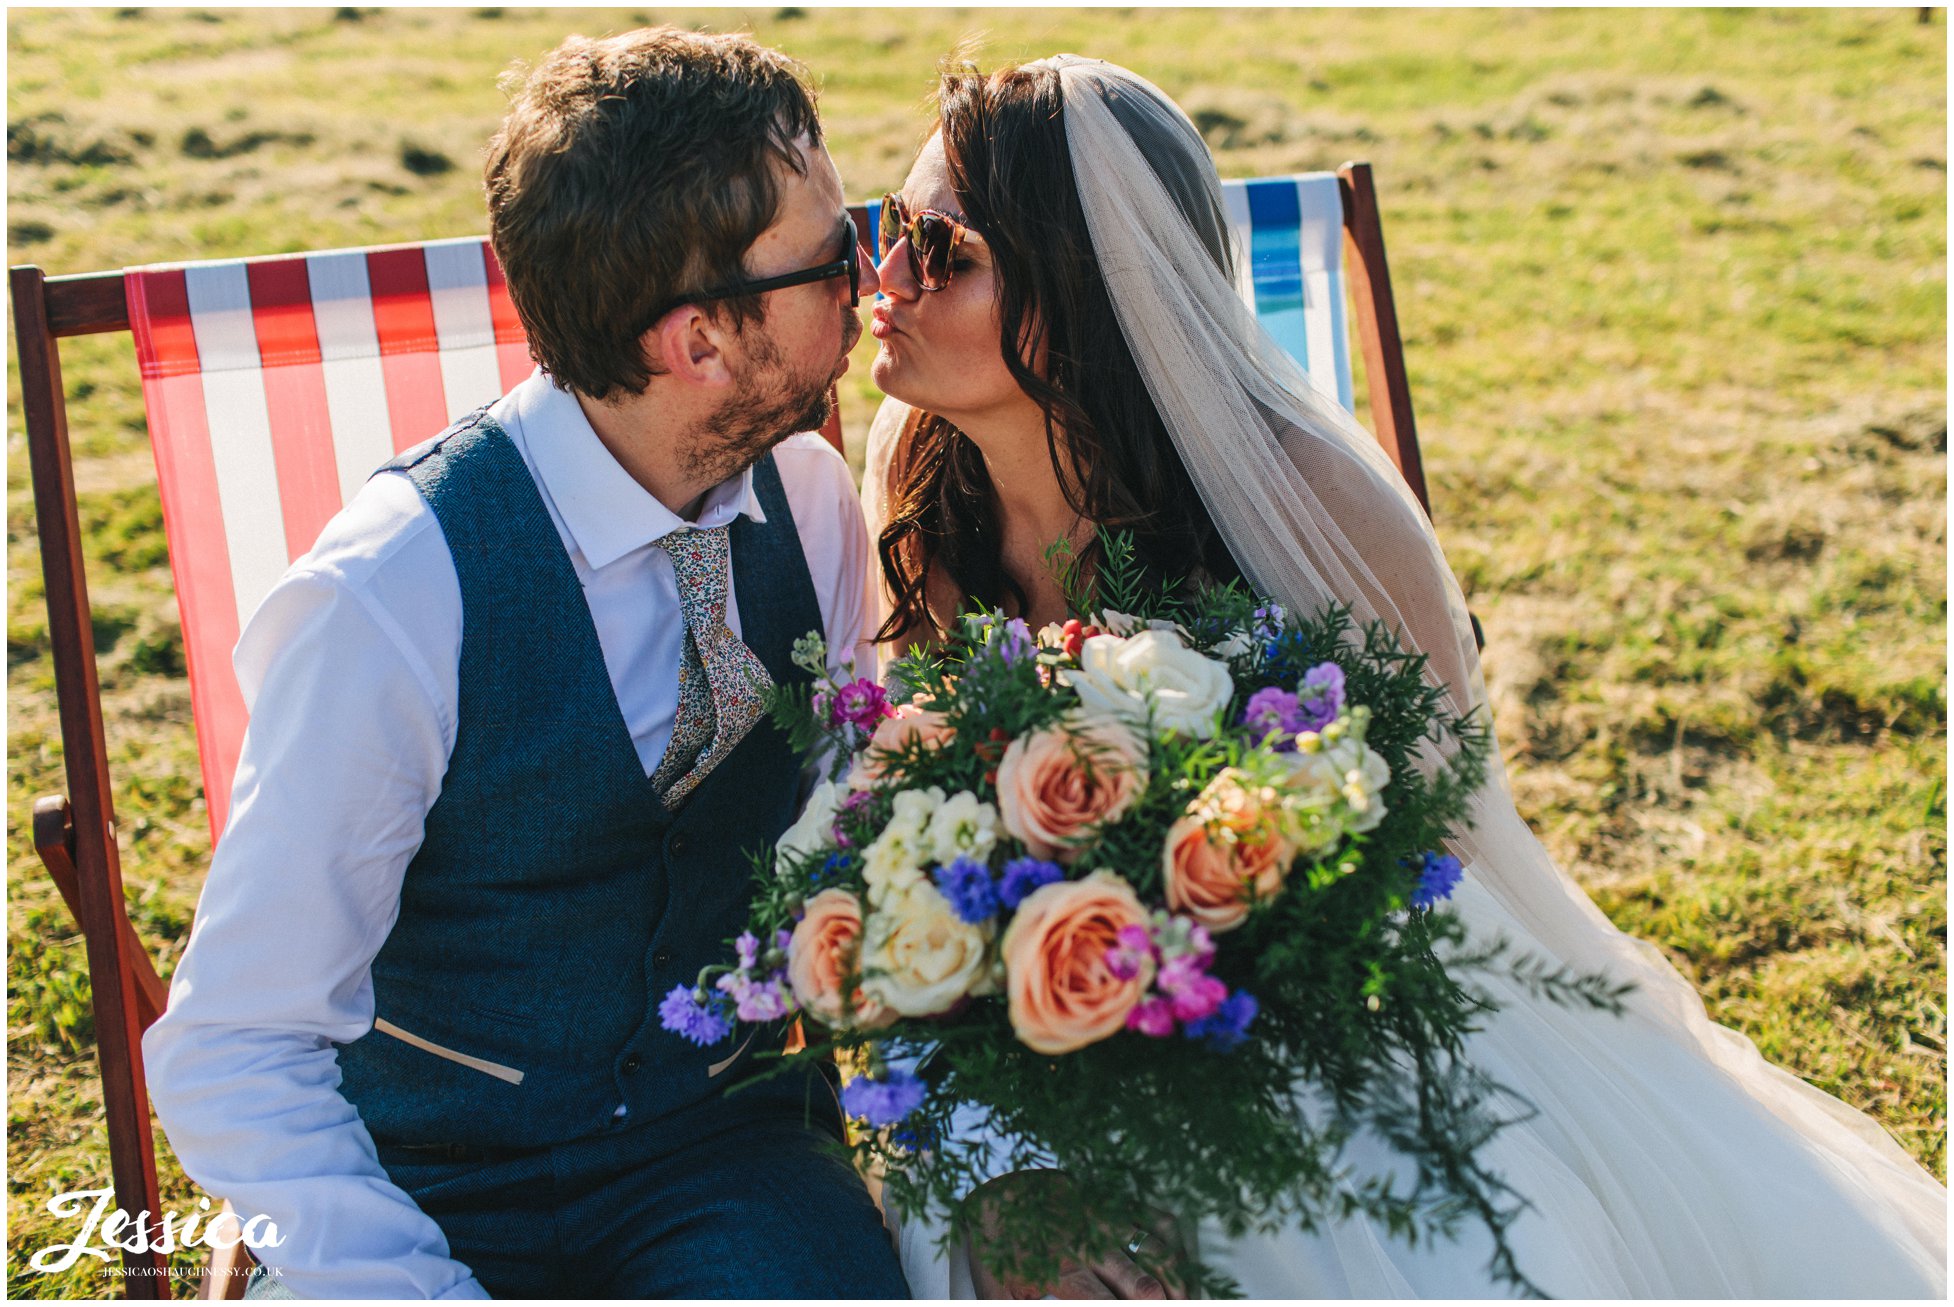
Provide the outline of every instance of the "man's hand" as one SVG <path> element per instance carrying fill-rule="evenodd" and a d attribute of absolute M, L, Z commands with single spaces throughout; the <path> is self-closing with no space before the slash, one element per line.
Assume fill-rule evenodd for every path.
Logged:
<path fill-rule="evenodd" d="M 970 1264 L 974 1290 L 981 1298 L 1035 1299 L 1049 1295 L 1062 1299 L 1183 1299 L 1187 1295 L 1177 1287 L 1184 1258 L 1170 1219 L 1159 1213 L 1148 1229 L 1127 1231 L 1120 1241 L 1127 1251 L 1113 1251 L 1100 1260 L 1088 1261 L 1073 1250 L 1086 1242 L 1074 1230 L 1069 1238 L 1061 1223 L 1048 1222 L 1060 1266 L 1056 1279 L 1041 1283 L 997 1272 L 991 1265 L 997 1247 L 1004 1204 L 1029 1204 L 1044 1214 L 1079 1210 L 1069 1199 L 1070 1181 L 1057 1171 L 1020 1171 L 992 1180 L 974 1192 L 978 1228 L 971 1241 Z"/>

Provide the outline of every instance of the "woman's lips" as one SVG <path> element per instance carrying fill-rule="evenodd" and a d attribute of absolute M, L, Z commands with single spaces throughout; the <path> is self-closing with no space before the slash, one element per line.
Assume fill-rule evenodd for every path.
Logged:
<path fill-rule="evenodd" d="M 871 316 L 870 334 L 879 340 L 883 340 L 895 334 L 901 334 L 884 308 L 878 307 L 873 312 Z"/>

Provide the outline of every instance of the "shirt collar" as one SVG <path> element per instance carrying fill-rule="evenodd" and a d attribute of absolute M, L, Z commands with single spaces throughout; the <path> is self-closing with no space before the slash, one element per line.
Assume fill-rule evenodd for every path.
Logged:
<path fill-rule="evenodd" d="M 515 410 L 534 470 L 589 567 L 603 567 L 678 530 L 722 527 L 742 515 L 763 524 L 765 517 L 752 483 L 752 467 L 707 491 L 695 521 L 685 521 L 655 498 L 624 469 L 594 432 L 575 395 L 554 385 L 539 368 L 524 385 Z"/>

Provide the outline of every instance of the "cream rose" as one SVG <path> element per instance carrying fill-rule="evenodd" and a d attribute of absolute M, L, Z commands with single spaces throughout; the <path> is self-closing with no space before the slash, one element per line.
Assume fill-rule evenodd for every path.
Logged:
<path fill-rule="evenodd" d="M 921 1017 L 946 1011 L 967 994 L 980 994 L 992 991 L 987 955 L 994 928 L 965 923 L 942 893 L 925 880 L 889 897 L 868 919 L 862 962 L 864 992 L 891 1010 L 906 1016 Z"/>
<path fill-rule="evenodd" d="M 1126 880 L 1102 868 L 1081 881 L 1062 881 L 1040 887 L 1022 901 L 1005 934 L 1001 951 L 1006 966 L 1010 1021 L 1020 1041 L 1034 1050 L 1051 1056 L 1072 1051 L 1116 1034 L 1153 980 L 1150 964 L 1131 979 L 1121 980 L 1108 965 L 1107 954 L 1124 926 L 1146 926 L 1149 916 Z"/>
<path fill-rule="evenodd" d="M 1127 638 L 1100 635 L 1085 641 L 1079 656 L 1080 668 L 1059 670 L 1060 680 L 1075 691 L 1088 711 L 1143 722 L 1151 702 L 1155 725 L 1200 739 L 1214 734 L 1217 717 L 1233 694 L 1233 682 L 1226 664 L 1191 650 L 1174 631 L 1149 629 Z"/>
<path fill-rule="evenodd" d="M 1123 722 L 1111 717 L 1078 717 L 1011 741 L 997 771 L 999 813 L 1007 830 L 1039 857 L 1069 861 L 1090 831 L 1123 815 L 1148 784 L 1147 747 Z"/>
<path fill-rule="evenodd" d="M 862 928 L 861 905 L 852 893 L 839 889 L 827 889 L 811 898 L 789 941 L 788 980 L 800 1006 L 830 1026 L 870 1029 L 889 1024 L 897 1016 L 857 989 L 850 1000 L 844 998 L 844 986 L 857 967 Z"/>
<path fill-rule="evenodd" d="M 832 826 L 849 791 L 832 781 L 824 780 L 815 787 L 800 815 L 776 843 L 777 852 L 784 858 L 807 857 L 833 844 Z"/>

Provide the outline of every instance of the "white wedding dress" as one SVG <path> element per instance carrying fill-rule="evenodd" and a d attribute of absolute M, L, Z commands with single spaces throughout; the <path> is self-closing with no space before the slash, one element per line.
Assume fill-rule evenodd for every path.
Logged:
<path fill-rule="evenodd" d="M 1516 811 L 1497 752 L 1468 830 L 1447 844 L 1466 869 L 1451 904 L 1476 941 L 1504 935 L 1522 953 L 1634 983 L 1625 1017 L 1553 1005 L 1514 985 L 1480 979 L 1501 1007 L 1467 1043 L 1467 1058 L 1538 1110 L 1495 1136 L 1481 1157 L 1531 1204 L 1507 1234 L 1520 1270 L 1550 1295 L 1569 1298 L 1946 1298 L 1947 1191 L 1869 1117 L 1764 1060 L 1749 1039 L 1711 1021 L 1696 991 L 1652 945 L 1621 933 L 1555 864 Z M 1061 74 L 1067 142 L 1096 257 L 1135 361 L 1207 511 L 1255 589 L 1304 614 L 1332 600 L 1351 604 L 1356 621 L 1382 620 L 1420 653 L 1461 712 L 1485 705 L 1483 681 L 1464 603 L 1427 519 L 1373 439 L 1315 390 L 1255 320 L 1185 214 L 1220 202 L 1219 183 L 1198 132 L 1159 89 L 1123 68 L 1067 55 L 1043 62 Z M 1201 1257 L 1255 1298 L 1463 1298 L 1511 1296 L 1488 1273 L 1491 1237 L 1466 1220 L 1459 1240 L 1413 1247 L 1360 1219 L 1325 1228 L 1228 1239 L 1215 1227 L 1189 1231 Z M 891 1211 L 905 1272 L 918 1298 L 974 1297 L 964 1250 L 938 1250 L 939 1225 Z M 909 410 L 889 400 L 871 429 L 863 491 L 872 539 L 887 519 L 887 469 Z M 1395 1154 L 1359 1143 L 1346 1156 L 1358 1175 L 1392 1168 Z M 1160 176 L 1198 179 L 1206 194 L 1172 196 Z"/>

